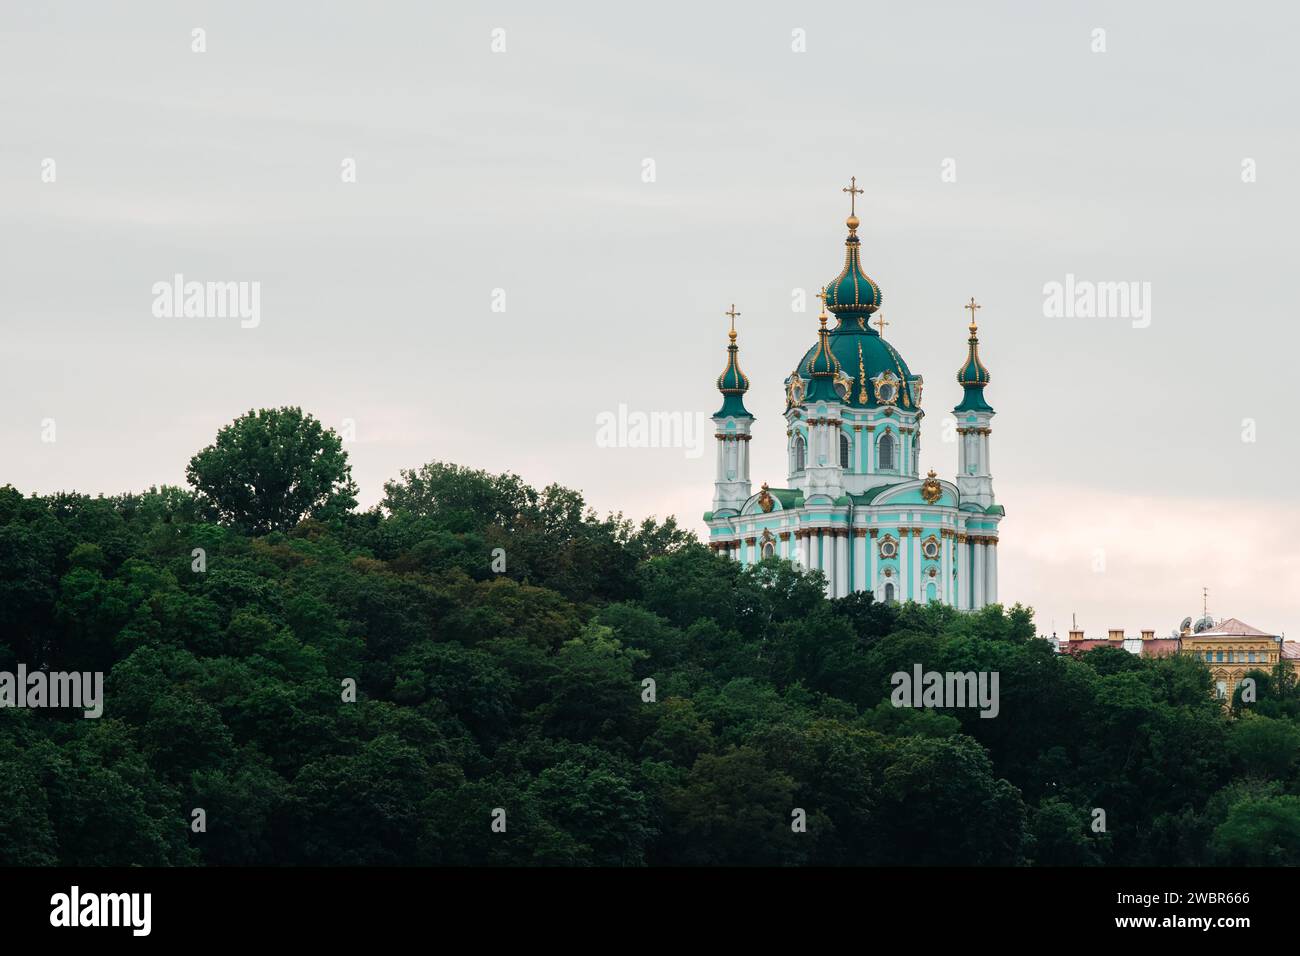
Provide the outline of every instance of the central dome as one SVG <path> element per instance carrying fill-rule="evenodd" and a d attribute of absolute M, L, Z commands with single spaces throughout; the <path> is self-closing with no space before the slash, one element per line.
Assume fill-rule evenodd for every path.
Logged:
<path fill-rule="evenodd" d="M 912 410 L 918 406 L 915 384 L 907 365 L 900 354 L 874 330 L 855 320 L 843 322 L 827 336 L 830 351 L 839 367 L 839 374 L 832 380 L 824 380 L 834 389 L 833 393 L 813 394 L 821 384 L 821 375 L 814 379 L 815 365 L 819 365 L 820 342 L 813 345 L 800 360 L 795 370 L 803 381 L 813 387 L 807 393 L 807 398 L 840 402 L 855 407 L 882 407 L 891 406 Z M 877 384 L 888 385 L 892 380 L 895 389 L 877 389 Z M 793 376 L 785 381 L 788 387 Z"/>

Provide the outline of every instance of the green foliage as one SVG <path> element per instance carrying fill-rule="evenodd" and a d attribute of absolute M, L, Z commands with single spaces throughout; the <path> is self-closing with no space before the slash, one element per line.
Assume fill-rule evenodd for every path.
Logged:
<path fill-rule="evenodd" d="M 576 491 L 433 462 L 388 483 L 382 507 L 359 514 L 339 439 L 294 408 L 243 416 L 190 463 L 195 492 L 170 487 L 105 499 L 67 493 L 39 498 L 0 487 L 0 666 L 105 671 L 105 716 L 93 721 L 65 712 L 0 710 L 0 865 L 488 864 L 493 865 L 1300 864 L 1300 695 L 1289 669 L 1257 674 L 1259 701 L 1227 711 L 1211 698 L 1209 673 L 1190 656 L 1151 660 L 1104 648 L 1074 660 L 1034 637 L 1031 611 L 1019 606 L 961 613 L 945 606 L 881 605 L 864 593 L 827 602 L 822 578 L 774 559 L 746 569 L 711 553 L 673 523 L 596 516 Z M 998 718 L 970 709 L 898 709 L 889 702 L 892 673 L 923 669 L 998 673 Z M 1106 832 L 1091 829 L 1094 808 L 1106 811 Z M 193 809 L 205 810 L 206 831 L 191 829 Z M 358 700 L 343 701 L 344 680 L 356 681 Z M 206 569 L 193 567 L 192 549 L 204 548 Z"/>
<path fill-rule="evenodd" d="M 1280 795 L 1243 800 L 1232 807 L 1226 820 L 1214 830 L 1212 849 L 1215 861 L 1223 865 L 1252 865 L 1291 866 L 1300 865 L 1300 795 Z"/>
<path fill-rule="evenodd" d="M 186 471 L 187 481 L 208 501 L 221 520 L 254 535 L 290 529 L 305 517 L 338 517 L 355 507 L 357 490 L 340 436 L 297 408 L 251 411 L 220 430 L 214 443 L 198 452 L 190 461 Z"/>

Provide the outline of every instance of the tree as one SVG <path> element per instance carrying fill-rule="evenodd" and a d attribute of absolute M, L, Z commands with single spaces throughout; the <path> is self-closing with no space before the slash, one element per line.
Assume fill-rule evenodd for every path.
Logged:
<path fill-rule="evenodd" d="M 1212 848 L 1218 863 L 1233 866 L 1247 865 L 1292 866 L 1300 864 L 1300 796 L 1283 795 L 1243 800 L 1232 807 L 1225 821 L 1215 830 L 1212 840 Z"/>
<path fill-rule="evenodd" d="M 810 824 L 808 833 L 794 833 L 791 823 L 794 804 L 795 781 L 788 775 L 767 766 L 759 749 L 741 746 L 722 754 L 704 754 L 697 760 L 683 786 L 668 791 L 666 802 L 670 833 L 668 842 L 669 862 L 692 865 L 778 865 L 802 862 L 815 846 L 817 830 Z"/>
<path fill-rule="evenodd" d="M 1050 798 L 1042 802 L 1031 814 L 1030 826 L 1034 864 L 1040 866 L 1088 866 L 1102 863 L 1098 848 L 1103 842 L 1100 836 L 1091 832 L 1089 826 L 1090 817 L 1085 809 L 1077 808 L 1058 798 Z"/>
<path fill-rule="evenodd" d="M 1231 732 L 1228 738 L 1229 752 L 1245 772 L 1260 776 L 1284 779 L 1289 778 L 1300 756 L 1300 730 L 1290 721 L 1248 714 L 1233 723 Z"/>
<path fill-rule="evenodd" d="M 882 863 L 916 865 L 1014 865 L 1020 862 L 1027 817 L 1020 793 L 1004 779 L 997 779 L 992 762 L 979 744 L 965 736 L 942 739 L 905 737 L 899 740 L 883 773 L 875 823 L 877 831 L 871 843 Z"/>
<path fill-rule="evenodd" d="M 355 507 L 357 489 L 339 436 L 299 408 L 288 408 L 252 410 L 220 430 L 214 443 L 197 453 L 190 461 L 186 473 L 188 482 L 205 498 L 221 520 L 255 536 L 292 528 L 304 517 L 327 519 L 340 516 Z"/>

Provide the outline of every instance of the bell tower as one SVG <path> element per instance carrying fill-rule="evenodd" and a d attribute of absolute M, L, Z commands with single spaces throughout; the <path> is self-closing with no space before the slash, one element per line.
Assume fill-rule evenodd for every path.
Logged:
<path fill-rule="evenodd" d="M 735 318 L 740 315 L 733 305 L 725 314 L 731 319 L 727 364 L 717 381 L 717 387 L 723 397 L 722 407 L 712 416 L 717 444 L 713 512 L 738 511 L 751 494 L 749 441 L 753 417 L 744 406 L 743 397 L 749 388 L 749 380 L 739 367 Z"/>
<path fill-rule="evenodd" d="M 968 344 L 968 357 L 956 376 L 964 391 L 963 401 L 954 408 L 959 442 L 959 471 L 957 483 L 962 499 L 972 501 L 987 509 L 995 505 L 989 454 L 990 421 L 996 411 L 984 399 L 984 389 L 990 381 L 990 374 L 980 360 L 975 311 L 981 307 L 972 298 L 965 308 L 971 311 Z"/>

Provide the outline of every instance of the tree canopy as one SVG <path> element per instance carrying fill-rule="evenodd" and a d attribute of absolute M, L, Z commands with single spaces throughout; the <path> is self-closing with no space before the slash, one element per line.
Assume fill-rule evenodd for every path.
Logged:
<path fill-rule="evenodd" d="M 382 506 L 359 513 L 338 437 L 295 409 L 244 415 L 190 463 L 194 489 L 162 488 L 109 498 L 0 489 L 0 666 L 105 672 L 105 707 L 99 720 L 64 711 L 0 709 L 0 865 L 106 864 L 1031 865 L 1300 863 L 1300 695 L 1287 672 L 1265 675 L 1257 705 L 1232 713 L 1211 698 L 1209 672 L 1191 657 L 1144 659 L 1095 651 L 1074 660 L 1034 635 L 1031 611 L 1017 605 L 964 613 L 939 605 L 878 605 L 868 594 L 827 601 L 821 577 L 775 559 L 747 568 L 715 555 L 674 523 L 595 515 L 578 492 L 433 461 L 388 483 Z M 972 709 L 903 709 L 890 705 L 890 676 L 919 664 L 929 671 L 998 671 L 1001 708 L 993 720 Z"/>
<path fill-rule="evenodd" d="M 329 518 L 355 508 L 357 492 L 340 436 L 297 407 L 250 411 L 219 431 L 214 443 L 195 454 L 185 471 L 188 481 L 220 519 L 254 535 L 291 529 L 304 517 Z"/>

